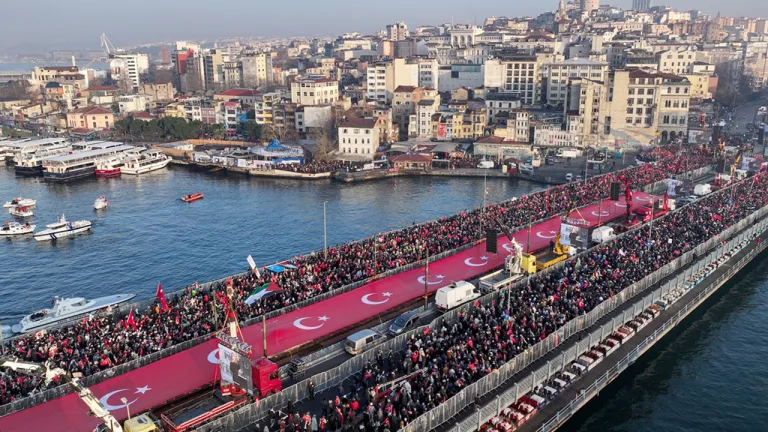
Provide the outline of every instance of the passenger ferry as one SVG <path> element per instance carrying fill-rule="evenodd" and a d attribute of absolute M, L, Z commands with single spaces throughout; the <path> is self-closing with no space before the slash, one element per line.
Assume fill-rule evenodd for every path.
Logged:
<path fill-rule="evenodd" d="M 126 152 L 127 158 L 123 167 L 121 167 L 121 173 L 132 175 L 136 175 L 151 172 L 166 167 L 172 159 L 159 150 L 152 150 L 146 151 L 143 149 L 137 149 Z"/>
<path fill-rule="evenodd" d="M 53 145 L 32 153 L 22 153 L 14 157 L 14 165 L 15 173 L 19 175 L 35 176 L 39 176 L 43 174 L 43 167 L 42 163 L 44 159 L 72 152 L 72 146 L 65 142 L 64 143 Z"/>
<path fill-rule="evenodd" d="M 14 161 L 17 156 L 22 157 L 26 155 L 35 153 L 41 150 L 45 150 L 49 148 L 68 143 L 66 138 L 47 138 L 45 139 L 31 140 L 25 139 L 14 141 L 9 141 L 3 142 L 0 146 L 0 155 L 5 158 L 6 164 L 14 164 Z"/>
<path fill-rule="evenodd" d="M 113 177 L 121 175 L 121 169 L 125 163 L 125 159 L 124 155 L 115 155 L 99 160 L 96 166 L 95 173 L 96 177 Z"/>
<path fill-rule="evenodd" d="M 45 181 L 58 182 L 65 182 L 93 176 L 95 173 L 97 163 L 106 158 L 120 154 L 136 147 L 113 142 L 100 142 L 87 145 L 88 150 L 76 151 L 69 154 L 48 158 L 43 161 L 44 172 L 43 173 Z"/>

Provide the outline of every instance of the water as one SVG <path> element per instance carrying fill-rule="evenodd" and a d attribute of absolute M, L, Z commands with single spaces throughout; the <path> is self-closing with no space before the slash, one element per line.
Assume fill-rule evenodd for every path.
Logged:
<path fill-rule="evenodd" d="M 47 305 L 53 295 L 94 297 L 116 293 L 133 292 L 152 297 L 159 281 L 168 293 L 197 281 L 203 282 L 248 270 L 246 258 L 250 253 L 260 266 L 323 248 L 323 202 L 327 200 L 327 228 L 329 245 L 358 239 L 414 223 L 438 218 L 482 205 L 483 178 L 398 178 L 352 185 L 329 181 L 307 182 L 292 180 L 244 178 L 239 176 L 219 177 L 172 167 L 141 176 L 126 176 L 114 179 L 96 179 L 70 184 L 45 184 L 41 178 L 16 177 L 11 168 L 0 167 L 0 201 L 4 202 L 18 195 L 38 200 L 33 222 L 41 230 L 64 212 L 68 220 L 87 219 L 93 221 L 93 233 L 52 243 L 38 243 L 33 238 L 0 241 L 0 322 L 16 322 L 20 316 Z M 533 183 L 488 178 L 488 203 L 534 192 L 541 188 Z M 107 211 L 93 211 L 93 200 L 104 194 L 111 203 Z M 180 202 L 180 196 L 203 191 L 205 199 L 191 204 Z"/>
<path fill-rule="evenodd" d="M 697 311 L 680 327 L 669 334 L 564 426 L 562 431 L 685 431 L 768 431 L 768 395 L 764 390 L 768 385 L 768 368 L 765 360 L 768 356 L 768 334 L 765 330 L 768 301 L 768 255 L 763 253 L 760 257 L 720 290 L 710 302 L 702 306 L 705 310 Z"/>
<path fill-rule="evenodd" d="M 31 62 L 16 62 L 0 63 L 0 71 L 31 71 L 37 66 L 41 67 L 44 66 L 71 66 L 71 62 L 64 62 L 42 61 L 37 63 Z M 96 62 L 87 67 L 90 69 L 103 70 L 107 70 L 110 65 L 106 62 Z M 80 59 L 76 64 L 80 67 L 84 67 L 90 63 Z"/>

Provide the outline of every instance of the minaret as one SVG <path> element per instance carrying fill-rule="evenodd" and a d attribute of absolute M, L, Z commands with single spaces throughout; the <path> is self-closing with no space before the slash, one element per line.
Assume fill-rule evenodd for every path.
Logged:
<path fill-rule="evenodd" d="M 559 21 L 567 17 L 566 11 L 565 9 L 564 0 L 559 0 L 559 4 L 558 9 L 555 16 L 555 21 Z"/>

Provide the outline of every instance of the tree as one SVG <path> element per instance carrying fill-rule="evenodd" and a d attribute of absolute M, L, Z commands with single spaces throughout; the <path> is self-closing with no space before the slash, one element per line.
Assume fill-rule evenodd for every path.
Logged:
<path fill-rule="evenodd" d="M 242 129 L 244 133 L 248 138 L 252 140 L 256 140 L 260 138 L 263 130 L 262 126 L 254 120 L 246 120 L 242 125 Z"/>
<path fill-rule="evenodd" d="M 114 129 L 119 133 L 123 135 L 125 135 L 129 133 L 130 125 L 131 122 L 127 119 L 120 119 L 115 121 L 114 125 Z"/>

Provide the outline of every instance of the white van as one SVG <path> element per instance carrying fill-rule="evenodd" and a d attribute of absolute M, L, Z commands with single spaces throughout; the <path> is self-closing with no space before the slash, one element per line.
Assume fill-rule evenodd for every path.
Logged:
<path fill-rule="evenodd" d="M 494 162 L 489 160 L 484 160 L 486 161 L 482 161 L 478 164 L 477 168 L 487 169 L 491 169 L 494 168 Z"/>
<path fill-rule="evenodd" d="M 345 350 L 352 355 L 358 355 L 371 347 L 377 345 L 385 340 L 385 336 L 371 329 L 364 329 L 366 330 L 361 330 L 347 337 L 345 341 Z"/>
<path fill-rule="evenodd" d="M 438 289 L 436 293 L 435 304 L 438 309 L 445 311 L 449 310 L 475 299 L 481 296 L 480 291 L 471 283 L 464 281 L 460 281 L 456 282 L 453 282 L 448 286 Z"/>
<path fill-rule="evenodd" d="M 572 173 L 567 173 L 565 177 L 567 179 L 565 180 L 569 182 L 573 181 L 574 176 L 573 175 Z"/>
<path fill-rule="evenodd" d="M 591 240 L 595 243 L 601 243 L 608 242 L 614 239 L 616 236 L 613 228 L 608 226 L 601 226 L 593 230 Z"/>

